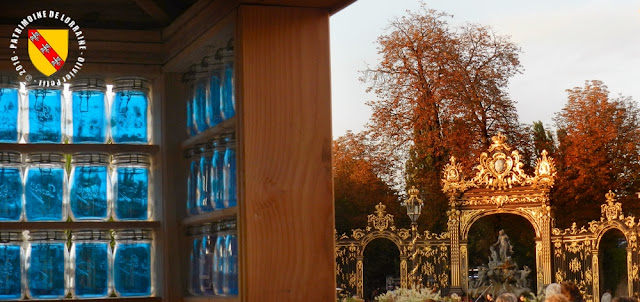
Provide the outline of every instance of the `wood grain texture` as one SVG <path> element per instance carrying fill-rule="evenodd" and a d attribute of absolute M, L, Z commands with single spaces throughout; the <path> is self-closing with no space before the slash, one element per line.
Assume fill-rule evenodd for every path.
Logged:
<path fill-rule="evenodd" d="M 238 106 L 239 114 L 238 134 L 239 140 L 239 225 L 240 283 L 242 301 L 335 301 L 334 218 L 331 167 L 331 126 L 329 36 L 329 12 L 325 9 L 315 9 L 255 6 L 240 6 L 237 31 Z"/>

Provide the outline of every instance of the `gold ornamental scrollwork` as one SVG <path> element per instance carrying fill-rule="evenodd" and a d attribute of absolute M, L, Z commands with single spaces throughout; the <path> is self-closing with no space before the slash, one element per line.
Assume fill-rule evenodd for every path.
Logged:
<path fill-rule="evenodd" d="M 525 185 L 531 182 L 531 178 L 522 170 L 523 165 L 520 154 L 517 150 L 513 150 L 510 154 L 505 153 L 511 150 L 510 146 L 506 144 L 506 137 L 500 133 L 492 138 L 492 143 L 489 149 L 489 153 L 483 152 L 480 156 L 480 163 L 476 168 L 478 171 L 476 175 L 472 180 L 474 184 L 488 188 L 493 189 L 503 190 L 511 188 L 515 185 Z"/>
<path fill-rule="evenodd" d="M 577 259 L 579 258 L 574 258 L 570 261 L 569 266 L 570 270 L 574 273 L 580 272 L 582 270 L 582 266 L 580 260 Z"/>
<path fill-rule="evenodd" d="M 534 176 L 531 180 L 532 186 L 539 189 L 549 189 L 553 186 L 555 181 L 555 177 L 557 173 L 554 160 L 548 156 L 548 152 L 544 149 L 541 154 L 541 157 L 537 159 L 536 166 L 534 172 Z"/>
<path fill-rule="evenodd" d="M 463 192 L 475 185 L 471 182 L 463 180 L 462 167 L 460 163 L 456 162 L 456 158 L 453 156 L 450 157 L 450 162 L 446 164 L 443 171 L 442 188 L 443 192 L 454 195 L 460 192 Z"/>
<path fill-rule="evenodd" d="M 379 231 L 383 231 L 389 228 L 393 231 L 395 228 L 393 215 L 389 214 L 386 214 L 386 206 L 381 203 L 375 206 L 376 208 L 375 214 L 368 214 L 368 222 L 367 231 L 369 231 L 373 228 Z"/>
<path fill-rule="evenodd" d="M 618 219 L 623 220 L 624 216 L 622 213 L 622 208 L 621 203 L 617 202 L 615 196 L 617 195 L 610 190 L 605 196 L 606 198 L 606 203 L 601 205 L 601 209 L 602 217 L 609 221 Z"/>

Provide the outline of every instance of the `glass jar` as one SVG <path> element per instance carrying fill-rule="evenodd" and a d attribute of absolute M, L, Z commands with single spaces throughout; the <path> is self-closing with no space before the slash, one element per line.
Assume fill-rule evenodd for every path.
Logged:
<path fill-rule="evenodd" d="M 194 92 L 195 86 L 194 88 L 195 76 L 195 70 L 191 70 L 183 75 L 182 80 L 183 84 L 184 82 L 189 88 L 188 98 L 186 101 L 186 127 L 188 136 L 193 136 L 197 134 L 196 128 L 194 120 L 194 109 L 193 109 L 195 93 Z"/>
<path fill-rule="evenodd" d="M 223 120 L 227 120 L 235 115 L 235 93 L 234 76 L 235 72 L 234 67 L 234 59 L 233 40 L 230 40 L 227 48 L 222 53 L 222 59 L 223 67 L 221 89 L 222 100 L 220 105 L 222 118 Z"/>
<path fill-rule="evenodd" d="M 227 229 L 224 223 L 219 223 L 216 227 L 214 251 L 213 256 L 213 265 L 212 278 L 213 290 L 215 295 L 223 295 L 223 280 L 225 276 L 224 273 L 225 249 L 225 238 Z"/>
<path fill-rule="evenodd" d="M 211 176 L 210 192 L 213 205 L 214 209 L 220 209 L 224 208 L 223 200 L 224 198 L 223 177 L 224 163 L 224 154 L 225 150 L 224 145 L 224 141 L 219 137 L 212 142 L 214 152 L 213 152 L 211 168 L 212 169 Z"/>
<path fill-rule="evenodd" d="M 25 211 L 27 221 L 65 221 L 67 218 L 65 195 L 67 179 L 65 173 L 65 158 L 62 154 L 54 153 L 34 153 L 26 155 L 27 170 L 26 168 L 25 195 Z"/>
<path fill-rule="evenodd" d="M 114 173 L 112 182 L 114 190 L 113 194 L 114 204 L 114 220 L 150 220 L 152 208 L 149 202 L 149 198 L 151 190 L 150 186 L 150 159 L 148 155 L 133 153 L 121 153 L 113 156 Z"/>
<path fill-rule="evenodd" d="M 212 164 L 213 148 L 212 144 L 204 144 L 197 146 L 200 150 L 198 181 L 198 201 L 197 205 L 199 213 L 210 212 L 214 210 L 211 191 Z"/>
<path fill-rule="evenodd" d="M 238 258 L 237 243 L 236 220 L 232 220 L 224 222 L 226 231 L 223 255 L 223 270 L 222 291 L 223 295 L 238 295 Z"/>
<path fill-rule="evenodd" d="M 208 91 L 207 78 L 202 76 L 198 76 L 194 84 L 194 99 L 193 105 L 194 119 L 197 133 L 200 133 L 204 131 L 208 128 L 207 117 L 207 105 Z"/>
<path fill-rule="evenodd" d="M 19 90 L 20 86 L 16 76 L 10 75 L 0 75 L 0 142 L 5 143 L 18 143 L 20 139 L 19 116 L 19 103 L 20 105 L 19 96 Z"/>
<path fill-rule="evenodd" d="M 186 151 L 186 155 L 189 162 L 189 172 L 187 178 L 187 194 L 186 209 L 188 215 L 194 215 L 198 214 L 198 206 L 197 206 L 199 198 L 198 183 L 200 173 L 199 166 L 200 148 L 192 148 Z"/>
<path fill-rule="evenodd" d="M 108 204 L 108 189 L 111 188 L 108 173 L 109 155 L 101 153 L 77 153 L 72 155 L 71 162 L 69 200 L 71 215 L 74 220 L 92 220 L 105 221 L 109 218 L 110 210 Z"/>
<path fill-rule="evenodd" d="M 24 132 L 24 138 L 27 143 L 58 143 L 62 142 L 62 86 L 56 87 L 42 87 L 37 84 L 45 80 L 36 80 L 27 84 L 28 95 L 27 122 Z"/>
<path fill-rule="evenodd" d="M 4 232 L 0 232 L 0 269 L 2 281 L 0 281 L 0 300 L 17 300 L 23 298 L 22 283 L 23 268 L 22 264 L 23 254 L 22 249 L 23 237 L 20 232 Z"/>
<path fill-rule="evenodd" d="M 114 80 L 113 91 L 115 95 L 111 110 L 111 134 L 114 143 L 127 143 L 144 144 L 149 143 L 149 133 L 148 122 L 149 102 L 148 95 L 149 89 L 147 80 L 139 78 L 122 78 Z"/>
<path fill-rule="evenodd" d="M 200 255 L 200 253 L 202 238 L 201 227 L 191 227 L 187 230 L 187 234 L 191 244 L 189 263 L 188 292 L 194 296 L 198 296 L 202 294 L 199 284 Z"/>
<path fill-rule="evenodd" d="M 78 79 L 73 82 L 71 88 L 72 91 L 71 108 L 68 115 L 68 136 L 71 143 L 99 143 L 103 144 L 107 142 L 107 121 L 106 88 L 104 81 L 100 79 Z"/>
<path fill-rule="evenodd" d="M 214 260 L 215 246 L 217 239 L 217 231 L 219 228 L 217 223 L 201 226 L 201 233 L 202 233 L 199 257 L 199 283 L 198 285 L 202 294 L 206 296 L 210 296 L 214 294 Z"/>
<path fill-rule="evenodd" d="M 63 231 L 36 231 L 30 233 L 28 243 L 26 256 L 27 284 L 28 291 L 30 299 L 61 299 L 65 297 L 65 282 L 67 270 L 65 265 L 68 261 L 69 257 L 67 246 L 67 237 Z"/>
<path fill-rule="evenodd" d="M 225 143 L 224 163 L 223 174 L 223 188 L 224 192 L 223 203 L 225 208 L 233 207 L 237 205 L 237 189 L 236 182 L 237 184 L 236 175 L 237 174 L 236 167 L 236 154 L 235 137 L 231 135 L 224 138 Z"/>
<path fill-rule="evenodd" d="M 24 192 L 24 187 L 22 179 L 23 176 L 22 171 L 23 166 L 20 153 L 16 152 L 0 151 L 0 221 L 18 221 L 22 219 L 22 211 Z"/>
<path fill-rule="evenodd" d="M 221 49 L 214 55 L 216 56 L 206 58 L 206 64 L 208 68 L 207 75 L 208 95 L 206 107 L 207 121 L 209 127 L 214 127 L 222 121 L 221 106 L 221 101 L 222 97 L 221 93 L 221 89 L 223 66 L 222 62 Z"/>
<path fill-rule="evenodd" d="M 72 232 L 71 265 L 70 271 L 73 272 L 72 286 L 74 297 L 79 298 L 105 298 L 109 296 L 110 274 L 110 262 L 112 254 L 110 245 L 111 239 L 110 232 L 105 230 L 88 230 L 84 231 L 76 231 Z"/>
<path fill-rule="evenodd" d="M 152 272 L 153 265 L 152 252 L 152 232 L 145 230 L 124 230 L 115 232 L 115 242 L 113 268 L 114 288 L 118 297 L 132 297 L 136 296 L 143 297 L 149 296 L 153 293 Z"/>

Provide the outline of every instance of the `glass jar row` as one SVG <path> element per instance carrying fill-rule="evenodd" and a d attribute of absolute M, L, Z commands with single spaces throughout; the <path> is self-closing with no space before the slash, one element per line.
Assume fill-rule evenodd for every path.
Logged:
<path fill-rule="evenodd" d="M 105 81 L 98 79 L 77 79 L 70 84 L 71 96 L 67 101 L 62 86 L 42 87 L 39 80 L 26 84 L 27 93 L 25 98 L 21 98 L 20 86 L 15 76 L 0 75 L 0 143 L 20 143 L 22 138 L 27 143 L 61 143 L 67 141 L 71 143 L 96 143 L 103 144 L 110 141 L 117 143 L 148 144 L 150 138 L 148 123 L 149 112 L 148 83 L 144 78 L 122 78 L 114 80 L 113 85 L 114 98 L 110 101 L 107 97 Z"/>
<path fill-rule="evenodd" d="M 38 299 L 89 298 L 105 298 L 110 296 L 125 297 L 143 297 L 152 295 L 154 291 L 153 280 L 153 240 L 151 231 L 145 230 L 100 231 L 91 230 L 87 231 L 0 231 L 0 271 L 3 275 L 0 279 L 0 300 Z"/>
<path fill-rule="evenodd" d="M 234 63 L 233 40 L 230 40 L 227 47 L 218 49 L 215 55 L 205 57 L 197 71 L 193 70 L 193 75 L 189 78 L 190 88 L 191 92 L 187 101 L 187 131 L 189 135 L 194 135 L 200 133 L 209 128 L 214 127 L 221 122 L 234 116 L 236 110 L 234 76 Z M 196 69 L 195 65 L 192 69 Z"/>
<path fill-rule="evenodd" d="M 198 145 L 194 148 L 187 150 L 187 156 L 190 160 L 189 173 L 187 180 L 187 214 L 192 215 L 237 206 L 236 151 L 235 135 L 229 134 L 217 138 L 210 142 L 205 144 Z"/>
<path fill-rule="evenodd" d="M 238 257 L 236 223 L 235 219 L 207 225 L 189 228 L 188 233 L 191 245 L 191 250 L 189 262 L 189 294 L 196 296 L 211 296 L 215 295 L 230 296 L 238 295 Z"/>
<path fill-rule="evenodd" d="M 105 221 L 111 218 L 118 220 L 149 220 L 151 216 L 151 205 L 149 201 L 151 176 L 149 155 L 130 153 L 117 154 L 113 156 L 101 153 L 78 153 L 68 156 L 56 153 L 32 153 L 25 156 L 24 165 L 21 153 L 0 151 L 0 221 L 66 221 L 68 216 L 73 220 Z M 70 156 L 70 165 L 66 164 Z"/>

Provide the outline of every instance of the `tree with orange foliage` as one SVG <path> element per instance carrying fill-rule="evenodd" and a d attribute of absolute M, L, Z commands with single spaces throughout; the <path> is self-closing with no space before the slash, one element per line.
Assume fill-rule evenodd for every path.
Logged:
<path fill-rule="evenodd" d="M 586 81 L 585 86 L 568 89 L 568 103 L 554 118 L 558 128 L 558 149 L 555 154 L 558 165 L 558 178 L 551 202 L 557 207 L 556 218 L 560 227 L 568 227 L 574 220 L 580 225 L 600 217 L 600 206 L 605 200 L 605 194 L 610 190 L 616 192 L 625 212 L 638 214 L 637 199 L 636 193 L 640 188 L 640 113 L 635 102 L 629 97 L 611 97 L 607 88 L 601 81 Z"/>
<path fill-rule="evenodd" d="M 387 206 L 387 212 L 395 216 L 396 225 L 406 227 L 410 226 L 409 219 L 398 201 L 396 193 L 378 176 L 385 167 L 385 160 L 381 158 L 375 158 L 375 153 L 370 151 L 365 134 L 349 132 L 333 141 L 333 161 L 334 193 L 336 220 L 336 229 L 339 234 L 346 233 L 350 235 L 352 228 L 363 228 L 367 226 L 367 215 L 373 213 L 376 205 L 380 202 Z"/>
<path fill-rule="evenodd" d="M 519 58 L 520 49 L 506 37 L 495 34 L 490 27 L 472 24 L 453 29 L 447 23 L 449 16 L 444 13 L 429 9 L 423 4 L 419 12 L 407 12 L 407 16 L 392 20 L 389 31 L 378 38 L 379 50 L 382 59 L 376 67 L 366 71 L 361 79 L 369 85 L 368 90 L 375 92 L 379 100 L 370 102 L 373 112 L 369 127 L 370 136 L 379 148 L 392 162 L 405 163 L 403 176 L 407 185 L 416 185 L 422 192 L 422 199 L 434 210 L 432 218 L 424 217 L 425 222 L 441 226 L 435 230 L 441 230 L 446 224 L 445 211 L 447 207 L 446 197 L 442 194 L 440 186 L 441 172 L 450 155 L 454 155 L 468 172 L 473 168 L 480 153 L 488 148 L 491 137 L 499 132 L 505 133 L 514 145 L 528 137 L 520 126 L 514 104 L 506 92 L 509 79 L 521 70 Z"/>

